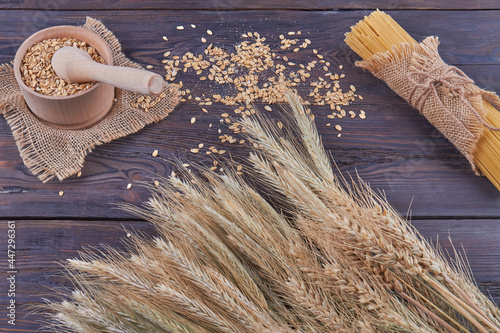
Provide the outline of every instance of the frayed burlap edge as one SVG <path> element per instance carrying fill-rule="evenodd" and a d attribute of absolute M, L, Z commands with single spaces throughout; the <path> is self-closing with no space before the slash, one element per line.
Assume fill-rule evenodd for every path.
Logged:
<path fill-rule="evenodd" d="M 30 112 L 16 83 L 12 66 L 4 63 L 0 68 L 0 111 L 4 116 L 11 129 L 22 159 L 25 166 L 43 182 L 47 182 L 55 178 L 62 180 L 79 172 L 83 167 L 85 158 L 95 147 L 136 132 L 150 124 L 164 119 L 175 107 L 179 101 L 179 91 L 174 85 L 166 85 L 163 90 L 164 98 L 146 111 L 142 109 L 132 107 L 131 103 L 135 102 L 140 95 L 131 92 L 115 89 L 115 102 L 109 114 L 100 122 L 89 128 L 81 130 L 67 130 L 54 128 L 42 122 Z M 83 27 L 101 36 L 109 45 L 112 52 L 114 65 L 138 68 L 143 68 L 138 64 L 131 61 L 121 52 L 121 46 L 117 38 L 100 21 L 87 17 L 86 22 Z"/>
<path fill-rule="evenodd" d="M 477 87 L 474 82 L 456 67 L 445 64 L 438 52 L 439 38 L 430 36 L 418 44 L 402 43 L 393 46 L 391 50 L 378 53 L 368 60 L 356 62 L 357 66 L 368 70 L 378 78 L 386 82 L 388 86 L 422 114 L 460 151 L 469 162 L 474 171 L 479 174 L 473 155 L 485 127 L 495 130 L 485 123 L 484 118 L 487 112 L 484 107 L 484 100 L 497 107 L 500 103 L 500 99 L 495 93 L 486 91 Z M 423 79 L 418 82 L 410 80 L 411 75 L 419 75 L 426 76 L 427 82 Z"/>

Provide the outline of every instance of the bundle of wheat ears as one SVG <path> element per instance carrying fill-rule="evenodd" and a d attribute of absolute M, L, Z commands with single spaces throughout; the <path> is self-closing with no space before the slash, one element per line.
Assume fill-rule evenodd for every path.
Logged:
<path fill-rule="evenodd" d="M 129 239 L 129 251 L 125 253 L 111 248 L 104 248 L 100 254 L 82 253 L 80 258 L 67 261 L 68 271 L 76 289 L 62 301 L 47 304 L 52 329 L 65 332 L 395 332 L 500 332 L 500 312 L 490 300 L 479 291 L 462 265 L 448 263 L 411 225 L 360 181 L 350 185 L 336 176 L 316 129 L 313 117 L 294 94 L 288 94 L 289 107 L 285 107 L 286 126 L 279 127 L 263 116 L 248 117 L 240 122 L 256 148 L 249 158 L 255 184 L 251 185 L 231 170 L 222 176 L 199 167 L 199 173 L 183 172 L 166 179 L 160 187 L 152 189 L 152 197 L 141 207 L 123 206 L 129 211 L 153 223 L 158 233 L 153 239 L 133 234 Z"/>

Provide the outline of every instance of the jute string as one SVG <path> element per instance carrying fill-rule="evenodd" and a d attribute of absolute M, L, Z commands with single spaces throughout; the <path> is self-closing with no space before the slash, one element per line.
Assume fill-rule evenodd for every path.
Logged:
<path fill-rule="evenodd" d="M 435 37 L 427 37 L 421 44 L 402 43 L 389 51 L 378 53 L 368 60 L 359 62 L 357 66 L 367 69 L 380 79 L 386 82 L 390 88 L 403 98 L 423 115 L 467 158 L 474 171 L 478 172 L 474 161 L 473 154 L 485 128 L 494 131 L 500 131 L 500 128 L 493 127 L 484 120 L 486 113 L 483 100 L 490 102 L 495 107 L 500 106 L 500 99 L 496 94 L 478 88 L 470 78 L 458 68 L 446 64 L 441 58 L 438 52 L 439 40 Z"/>
<path fill-rule="evenodd" d="M 90 128 L 79 130 L 67 130 L 54 128 L 46 124 L 33 115 L 25 103 L 23 97 L 15 79 L 12 64 L 2 64 L 0 68 L 0 111 L 4 116 L 11 129 L 21 157 L 25 166 L 43 182 L 49 181 L 55 178 L 62 180 L 77 173 L 83 168 L 85 158 L 95 147 L 119 138 L 137 132 L 145 126 L 163 119 L 172 111 L 179 101 L 179 90 L 171 85 L 166 85 L 163 91 L 165 97 L 147 111 L 132 107 L 131 103 L 135 102 L 140 95 L 127 91 L 115 89 L 115 101 L 111 110 L 105 118 Z M 118 66 L 124 66 L 136 68 L 143 68 L 138 64 L 133 62 L 122 53 L 119 41 L 102 23 L 94 19 L 88 17 L 83 27 L 101 36 L 109 44 L 113 57 L 113 63 Z"/>

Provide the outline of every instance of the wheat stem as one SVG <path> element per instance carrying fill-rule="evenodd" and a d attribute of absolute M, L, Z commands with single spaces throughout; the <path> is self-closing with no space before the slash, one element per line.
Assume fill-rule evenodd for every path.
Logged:
<path fill-rule="evenodd" d="M 454 319 L 442 310 L 434 303 L 427 298 L 406 282 L 396 276 L 397 279 L 409 289 L 412 293 L 416 295 L 420 298 L 424 300 L 427 304 L 451 322 L 457 327 L 464 331 L 468 331 Z M 423 285 L 441 300 L 447 304 L 448 304 L 452 305 L 448 302 L 448 300 L 443 297 L 433 289 L 431 288 L 426 284 Z M 414 281 L 417 278 L 413 278 Z"/>
<path fill-rule="evenodd" d="M 459 287 L 456 283 L 445 274 L 443 274 L 444 281 L 450 285 L 467 303 L 470 306 L 481 316 L 483 317 L 483 319 L 489 323 L 490 327 L 492 327 L 497 333 L 500 332 L 500 329 L 494 325 L 484 311 L 478 307 L 474 301 L 465 293 L 463 289 Z"/>
<path fill-rule="evenodd" d="M 485 327 L 478 322 L 474 316 L 483 319 L 478 313 L 450 292 L 442 285 L 433 279 L 425 275 L 424 274 L 423 279 L 427 282 L 438 292 L 447 298 L 448 302 L 452 305 L 454 309 L 468 320 L 482 332 L 487 333 L 488 331 Z M 488 326 L 490 324 L 486 323 Z M 494 327 L 491 328 L 495 329 Z"/>
<path fill-rule="evenodd" d="M 437 322 L 452 333 L 461 333 L 447 323 L 441 318 L 439 317 L 431 311 L 415 300 L 403 292 L 398 292 L 398 296 L 399 295 L 407 301 L 423 312 L 435 321 Z"/>

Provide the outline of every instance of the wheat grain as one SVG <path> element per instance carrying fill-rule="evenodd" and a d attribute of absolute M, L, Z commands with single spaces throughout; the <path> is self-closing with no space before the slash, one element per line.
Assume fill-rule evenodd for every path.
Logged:
<path fill-rule="evenodd" d="M 22 79 L 24 83 L 34 91 L 44 95 L 63 96 L 73 95 L 88 89 L 93 86 L 96 82 L 71 83 L 64 80 L 57 75 L 52 67 L 51 62 L 54 53 L 59 49 L 66 46 L 72 46 L 86 51 L 94 61 L 101 63 L 105 63 L 104 59 L 99 55 L 95 48 L 84 42 L 74 38 L 64 37 L 65 38 L 46 39 L 30 47 L 26 52 L 21 62 L 20 69 Z"/>
<path fill-rule="evenodd" d="M 321 144 L 311 113 L 296 96 L 288 96 L 290 108 L 285 108 L 289 115 L 283 131 L 275 121 L 267 120 L 259 113 L 238 122 L 256 148 L 249 158 L 251 166 L 244 168 L 267 195 L 277 199 L 272 204 L 237 174 L 244 166 L 238 165 L 219 175 L 209 171 L 220 167 L 216 160 L 210 170 L 197 167 L 198 174 L 187 169 L 189 164 L 153 189 L 153 195 L 142 207 L 126 206 L 126 210 L 155 224 L 158 235 L 149 240 L 133 234 L 129 237 L 129 254 L 106 248 L 99 253 L 84 252 L 79 260 L 73 259 L 68 262 L 78 289 L 83 295 L 75 294 L 71 301 L 51 305 L 57 325 L 69 329 L 103 331 L 108 327 L 120 331 L 136 332 L 169 330 L 183 332 L 416 332 L 497 331 L 498 310 L 459 272 L 452 267 L 382 199 L 378 197 L 362 182 L 348 185 L 345 179 L 334 177 L 329 158 Z M 221 134 L 220 139 L 231 141 L 231 136 Z M 211 146 L 209 152 L 222 152 Z"/>

